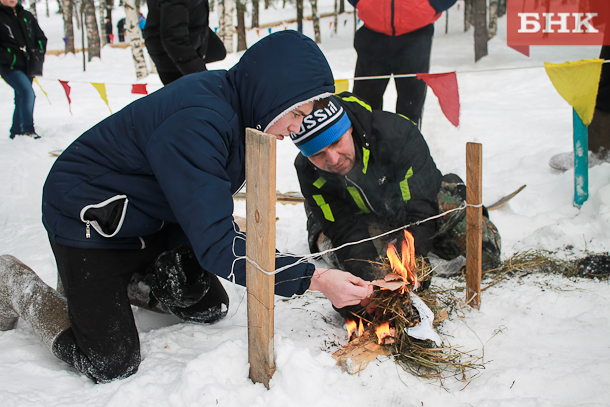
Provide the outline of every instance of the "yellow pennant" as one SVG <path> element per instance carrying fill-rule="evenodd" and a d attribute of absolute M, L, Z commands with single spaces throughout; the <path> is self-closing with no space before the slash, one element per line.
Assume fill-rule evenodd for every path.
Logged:
<path fill-rule="evenodd" d="M 51 105 L 51 102 L 49 98 L 47 93 L 44 90 L 38 81 L 36 77 L 33 78 L 33 79 L 35 83 L 39 86 L 42 92 L 43 92 L 47 99 L 50 105 Z"/>
<path fill-rule="evenodd" d="M 110 109 L 109 104 L 107 97 L 106 91 L 105 84 L 101 83 L 91 83 L 96 89 L 108 107 L 110 111 L 111 115 L 112 114 L 112 110 Z"/>
<path fill-rule="evenodd" d="M 587 126 L 591 123 L 595 107 L 603 59 L 588 59 L 590 60 L 571 61 L 560 64 L 545 63 L 545 68 L 548 75 L 558 92 L 574 109 L 581 119 L 584 125 Z"/>
<path fill-rule="evenodd" d="M 349 81 L 346 79 L 340 79 L 334 81 L 335 87 L 335 94 L 338 94 L 342 92 L 349 91 Z"/>

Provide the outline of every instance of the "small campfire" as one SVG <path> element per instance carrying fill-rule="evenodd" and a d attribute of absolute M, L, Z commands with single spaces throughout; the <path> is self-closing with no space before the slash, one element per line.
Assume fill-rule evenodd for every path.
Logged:
<path fill-rule="evenodd" d="M 393 357 L 395 361 L 416 375 L 422 377 L 442 377 L 444 370 L 454 367 L 461 371 L 471 366 L 460 362 L 461 354 L 448 347 L 442 347 L 442 342 L 433 326 L 448 318 L 447 313 L 436 306 L 436 317 L 429 307 L 435 305 L 435 300 L 428 290 L 424 291 L 421 298 L 414 293 L 422 281 L 430 272 L 430 268 L 423 258 L 415 256 L 413 236 L 405 230 L 399 254 L 395 245 L 390 243 L 387 248 L 387 263 L 380 264 L 378 268 L 380 278 L 372 282 L 376 287 L 367 310 L 346 319 L 346 325 L 349 341 L 333 355 L 339 364 L 349 373 L 356 373 L 365 368 L 369 362 L 382 355 Z"/>

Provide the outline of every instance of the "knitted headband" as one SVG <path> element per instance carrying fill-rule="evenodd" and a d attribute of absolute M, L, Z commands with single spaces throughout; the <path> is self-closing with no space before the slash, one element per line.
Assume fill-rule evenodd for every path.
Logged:
<path fill-rule="evenodd" d="M 304 157 L 308 157 L 315 154 L 326 147 L 333 143 L 345 134 L 352 124 L 343 108 L 331 99 L 327 107 L 316 110 L 306 117 L 304 119 L 298 134 L 291 133 L 290 136 L 292 140 L 300 150 Z"/>

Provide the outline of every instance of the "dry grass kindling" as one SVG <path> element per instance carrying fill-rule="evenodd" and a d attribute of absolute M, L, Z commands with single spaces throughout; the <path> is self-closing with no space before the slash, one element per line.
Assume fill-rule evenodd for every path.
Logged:
<path fill-rule="evenodd" d="M 405 370 L 418 377 L 433 380 L 443 381 L 452 377 L 461 381 L 470 381 L 474 376 L 471 372 L 484 368 L 479 357 L 460 350 L 448 344 L 446 338 L 440 347 L 430 340 L 419 340 L 407 335 L 406 329 L 418 324 L 420 320 L 420 316 L 416 308 L 412 305 L 410 291 L 413 287 L 408 285 L 408 290 L 396 290 L 376 289 L 371 298 L 376 307 L 376 313 L 368 314 L 363 311 L 359 316 L 371 326 L 377 327 L 387 321 L 395 332 L 392 345 L 385 345 L 390 351 L 395 362 Z M 449 290 L 442 290 L 431 287 L 417 294 L 434 313 L 434 323 L 435 327 L 448 318 L 448 313 L 464 304 Z M 416 257 L 416 270 L 418 281 L 428 280 L 431 273 L 430 266 L 420 257 Z M 378 275 L 382 277 L 393 271 L 388 263 L 377 264 Z"/>

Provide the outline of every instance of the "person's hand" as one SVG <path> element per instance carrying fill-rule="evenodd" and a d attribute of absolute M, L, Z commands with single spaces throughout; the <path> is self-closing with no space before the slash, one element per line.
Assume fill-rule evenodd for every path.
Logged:
<path fill-rule="evenodd" d="M 373 290 L 373 286 L 368 282 L 350 273 L 335 269 L 328 269 L 316 268 L 311 280 L 310 290 L 322 292 L 327 299 L 337 308 L 358 304 L 365 298 L 372 294 Z"/>

